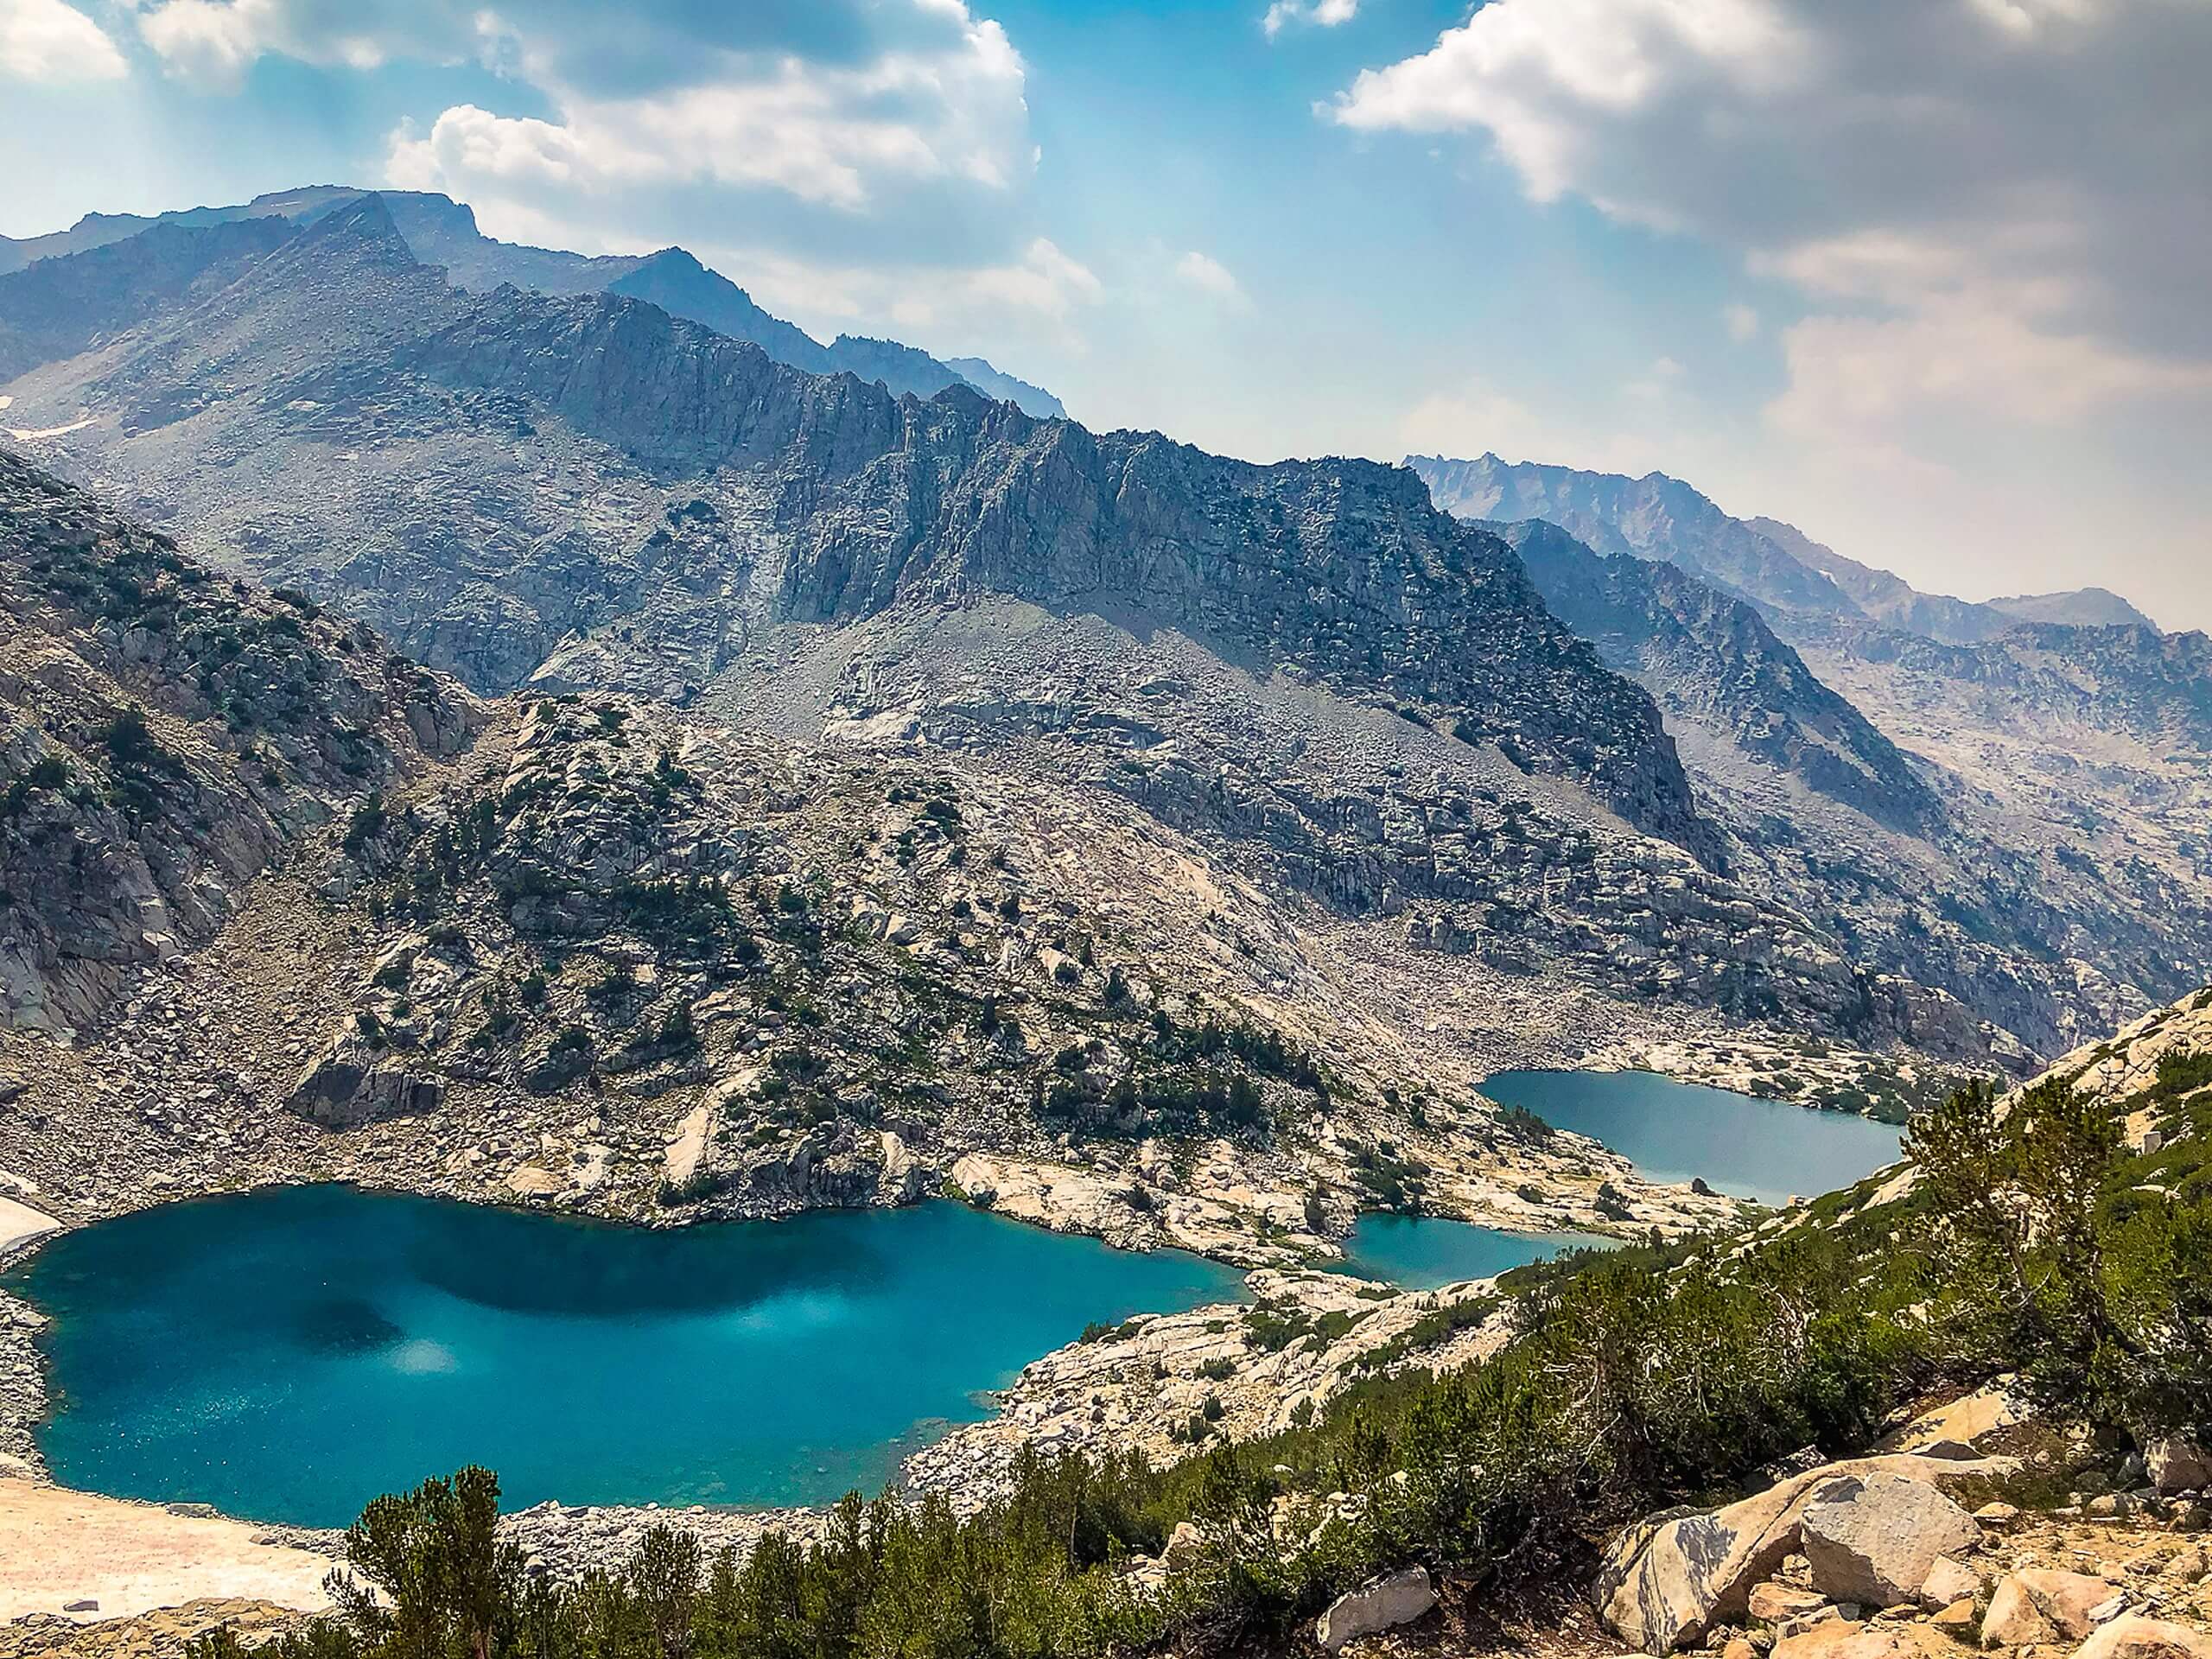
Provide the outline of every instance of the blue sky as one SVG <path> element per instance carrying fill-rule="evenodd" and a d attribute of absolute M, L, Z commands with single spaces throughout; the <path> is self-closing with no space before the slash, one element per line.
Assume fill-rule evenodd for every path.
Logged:
<path fill-rule="evenodd" d="M 1768 512 L 1926 586 L 1977 596 L 2099 582 L 2124 589 L 2170 626 L 2212 626 L 2212 5 L 2192 0 L 1499 0 L 1475 9 L 1425 0 L 644 0 L 622 9 L 553 0 L 495 11 L 443 0 L 0 0 L 0 232 L 49 231 L 92 209 L 149 211 L 337 180 L 440 189 L 472 203 L 492 233 L 599 252 L 683 244 L 814 333 L 884 333 L 948 355 L 977 353 L 1056 391 L 1091 425 L 1148 427 L 1236 454 L 1480 453 L 1687 477 L 1738 513 Z"/>

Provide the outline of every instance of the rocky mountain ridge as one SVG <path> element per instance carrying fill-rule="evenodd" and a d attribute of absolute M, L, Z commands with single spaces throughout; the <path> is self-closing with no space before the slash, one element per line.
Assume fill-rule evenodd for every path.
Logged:
<path fill-rule="evenodd" d="M 1472 460 L 1411 454 L 1402 463 L 1424 477 L 1439 505 L 1465 518 L 1507 521 L 1540 519 L 1560 525 L 1602 556 L 1628 555 L 1675 564 L 1716 589 L 1754 604 L 1785 631 L 1796 618 L 1871 623 L 1914 632 L 1943 644 L 1974 645 L 1994 639 L 2024 620 L 2086 626 L 2156 625 L 2127 601 L 2101 587 L 1976 602 L 1922 593 L 1892 573 L 1847 558 L 1789 524 L 1770 518 L 1735 518 L 1685 481 L 1655 472 L 1640 478 L 1534 462 L 1511 462 L 1489 453 Z"/>
<path fill-rule="evenodd" d="M 2076 820 L 2054 838 L 2031 827 L 2058 804 L 2044 798 L 2018 815 L 1965 786 L 1964 777 L 1900 749 L 1808 664 L 1835 659 L 1782 641 L 1753 607 L 1718 593 L 1674 565 L 1625 555 L 1605 559 L 1541 519 L 1507 528 L 1553 607 L 1662 702 L 1704 805 L 1732 830 L 1731 859 L 1812 913 L 1847 891 L 1856 950 L 1906 977 L 1943 987 L 2008 1028 L 2054 1047 L 2131 1011 L 2131 1001 L 2083 975 L 2074 942 L 2088 936 L 2143 1000 L 2171 994 L 2200 971 L 2205 899 L 2192 893 L 2190 855 L 2176 846 L 2163 870 L 2117 844 L 2094 856 L 2079 843 L 2098 830 Z M 2107 645 L 2120 651 L 2123 638 L 2173 664 L 2160 677 L 2133 664 L 2082 677 L 2075 693 L 2088 719 L 2073 718 L 2067 741 L 2093 753 L 2088 722 L 2171 734 L 2185 751 L 2195 654 L 2185 641 L 2120 628 Z M 1979 671 L 1993 683 L 1971 710 L 1945 700 L 1951 734 L 1974 732 L 2060 698 L 2050 661 L 2034 673 Z M 1948 660 L 1962 649 L 1841 622 L 1830 635 L 1903 663 Z M 2019 632 L 1985 655 L 2022 652 L 2033 625 L 2016 624 Z M 2086 634 L 2062 629 L 2063 643 L 2082 655 Z M 1793 631 L 1809 639 L 1817 625 L 1801 617 Z M 2173 825 L 2151 832 L 2171 848 Z M 1951 664 L 1962 684 L 1977 675 Z"/>
<path fill-rule="evenodd" d="M 2117 594 L 2095 587 L 2059 593 L 1999 598 L 1980 603 L 1922 593 L 1891 573 L 1851 561 L 1784 522 L 1761 517 L 1744 521 L 1809 567 L 1826 574 L 1854 599 L 1867 619 L 1945 644 L 1971 645 L 1993 639 L 2024 621 L 2096 626 L 2124 624 L 2155 629 L 2152 620 Z"/>
<path fill-rule="evenodd" d="M 0 237 L 0 276 L 99 249 L 121 246 L 155 232 L 171 247 L 197 240 L 183 232 L 245 224 L 255 225 L 264 238 L 276 238 L 374 194 L 383 201 L 414 254 L 424 264 L 443 267 L 456 287 L 485 293 L 505 284 L 559 296 L 607 291 L 646 300 L 677 315 L 761 346 L 775 359 L 814 373 L 848 373 L 885 383 L 892 392 L 929 397 L 950 385 L 966 384 L 1040 417 L 1065 417 L 1065 410 L 1053 395 L 975 356 L 945 363 L 894 340 L 841 334 L 826 346 L 757 305 L 745 290 L 678 246 L 645 255 L 588 256 L 499 241 L 480 234 L 471 208 L 435 193 L 360 190 L 351 187 L 327 186 L 265 194 L 246 204 L 144 216 L 88 214 L 67 232 L 12 241 Z M 36 303 L 18 287 L 0 287 L 0 318 Z M 83 266 L 41 273 L 48 284 L 79 290 L 86 280 Z M 14 372 L 0 336 L 0 376 Z M 21 357 L 20 367 L 66 353 Z"/>
<path fill-rule="evenodd" d="M 1147 433 L 1094 434 L 951 387 L 927 402 L 777 364 L 758 348 L 616 295 L 466 294 L 416 258 L 389 204 L 372 196 L 330 210 L 218 292 L 9 384 L 43 455 L 168 523 L 233 569 L 351 610 L 419 659 L 489 693 L 519 687 L 712 706 L 802 745 L 877 721 L 965 743 L 1043 785 L 1073 743 L 1092 786 L 1361 923 L 1377 920 L 1497 1007 L 1553 962 L 1598 991 L 1793 1024 L 1878 1049 L 1902 1040 L 1962 1060 L 2015 1046 L 1979 1026 L 1992 1017 L 2044 1048 L 2065 1040 L 2048 986 L 1982 993 L 1989 955 L 1959 950 L 1921 981 L 1910 960 L 1862 949 L 1814 855 L 1785 888 L 1735 874 L 1724 832 L 1691 786 L 1659 709 L 1551 615 L 1510 547 L 1433 509 L 1411 474 L 1358 461 L 1234 463 Z M 1141 693 L 1155 676 L 1111 670 L 1154 639 L 1222 695 L 1196 704 Z M 1862 731 L 1846 740 L 1899 800 L 1909 783 Z M 994 619 L 1017 614 L 1067 624 L 1023 627 L 1033 648 L 1004 657 Z M 1326 713 L 1301 730 L 1283 698 Z M 1327 772 L 1329 753 L 1361 755 L 1353 772 Z"/>
<path fill-rule="evenodd" d="M 1944 805 L 1902 753 L 1851 704 L 1814 677 L 1794 650 L 1774 636 L 1755 608 L 1696 580 L 1677 566 L 1630 556 L 1602 557 L 1548 520 L 1531 519 L 1497 527 L 1518 552 L 1548 607 L 1616 668 L 1640 680 L 1676 720 L 1722 726 L 1744 750 L 1802 779 L 1806 787 L 1847 804 L 1904 834 L 1929 835 L 1945 825 Z"/>

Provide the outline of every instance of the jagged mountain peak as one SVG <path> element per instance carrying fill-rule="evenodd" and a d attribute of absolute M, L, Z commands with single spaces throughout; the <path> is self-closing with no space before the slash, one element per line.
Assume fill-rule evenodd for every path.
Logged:
<path fill-rule="evenodd" d="M 1067 412 L 1060 399 L 1045 389 L 1000 370 L 981 356 L 945 359 L 946 365 L 987 395 L 1014 404 L 1036 418 L 1067 418 Z"/>
<path fill-rule="evenodd" d="M 294 224 L 314 225 L 372 196 L 379 199 L 399 238 L 423 264 L 442 270 L 448 282 L 471 293 L 487 294 L 505 283 L 550 296 L 612 291 L 646 300 L 719 332 L 760 345 L 778 360 L 813 373 L 849 372 L 925 398 L 963 380 L 1039 418 L 1064 418 L 1066 410 L 1049 391 L 999 371 L 981 357 L 965 359 L 972 373 L 898 340 L 844 334 L 826 346 L 799 327 L 759 306 L 746 289 L 677 245 L 646 255 L 593 256 L 499 241 L 482 233 L 471 207 L 436 192 L 365 190 L 347 186 L 314 186 L 257 196 L 249 205 L 186 210 L 154 218 L 88 215 L 71 232 L 15 242 L 0 237 L 0 275 L 46 258 L 130 238 L 158 223 L 198 226 L 253 217 L 279 218 Z"/>

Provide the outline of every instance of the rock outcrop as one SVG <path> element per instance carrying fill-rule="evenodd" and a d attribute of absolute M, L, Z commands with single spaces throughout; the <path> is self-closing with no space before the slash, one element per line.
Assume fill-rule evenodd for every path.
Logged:
<path fill-rule="evenodd" d="M 1802 1523 L 1807 1508 L 1827 1489 L 1840 1499 L 1882 1476 L 1920 1485 L 1986 1469 L 1988 1465 L 1898 1454 L 1831 1465 L 1797 1476 L 1752 1497 L 1713 1511 L 1686 1511 L 1657 1516 L 1624 1533 L 1610 1548 L 1593 1586 L 1592 1597 L 1606 1628 L 1631 1645 L 1657 1656 L 1697 1643 L 1715 1624 L 1745 1613 L 1751 1591 L 1802 1546 Z M 1874 1529 L 1853 1522 L 1848 1530 L 1864 1536 Z"/>
<path fill-rule="evenodd" d="M 1811 1491 L 1799 1517 L 1802 1547 L 1818 1590 L 1832 1599 L 1875 1610 L 1918 1602 L 1937 1562 L 1943 1557 L 1970 1548 L 1980 1541 L 1980 1529 L 1967 1513 L 1928 1481 L 1879 1471 L 1832 1479 Z"/>
<path fill-rule="evenodd" d="M 122 519 L 56 480 L 0 451 L 0 1020 L 63 1031 L 95 1020 L 127 976 L 207 938 L 226 917 L 241 885 L 310 830 L 362 807 L 379 791 L 466 748 L 481 721 L 474 699 L 402 659 L 300 595 L 261 594 L 220 579 L 181 555 L 174 541 Z"/>

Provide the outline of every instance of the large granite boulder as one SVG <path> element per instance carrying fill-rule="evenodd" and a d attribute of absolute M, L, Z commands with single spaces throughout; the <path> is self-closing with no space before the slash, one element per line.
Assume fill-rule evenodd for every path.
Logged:
<path fill-rule="evenodd" d="M 1377 1580 L 1358 1590 L 1337 1598 L 1316 1623 L 1316 1638 L 1324 1649 L 1333 1654 L 1351 1640 L 1410 1622 L 1425 1615 L 1436 1605 L 1436 1597 L 1427 1568 L 1416 1565 Z"/>
<path fill-rule="evenodd" d="M 2000 1468 L 1986 1460 L 1963 1461 L 1893 1454 L 1839 1463 L 1806 1472 L 1716 1511 L 1681 1510 L 1654 1516 L 1624 1532 L 1608 1550 L 1592 1588 L 1593 1599 L 1605 1627 L 1625 1642 L 1656 1656 L 1698 1643 L 1717 1623 L 1744 1616 L 1751 1588 L 1770 1576 L 1800 1547 L 1803 1510 L 1817 1489 L 1839 1479 L 1885 1473 L 1931 1483 Z"/>
<path fill-rule="evenodd" d="M 1978 1544 L 1981 1531 L 1968 1514 L 1928 1481 L 1884 1472 L 1835 1478 L 1812 1491 L 1801 1518 L 1802 1548 L 1818 1589 L 1837 1602 L 1882 1609 L 1916 1602 L 1938 1559 Z"/>
<path fill-rule="evenodd" d="M 2090 1575 L 2050 1568 L 2024 1568 L 2005 1577 L 1995 1588 L 1982 1625 L 1981 1643 L 1985 1649 L 2015 1648 L 2047 1644 L 2061 1639 L 2079 1642 L 2089 1637 L 2097 1627 L 2097 1614 L 2110 1607 L 2121 1591 L 2108 1580 Z"/>
<path fill-rule="evenodd" d="M 2196 1440 L 2177 1437 L 2155 1441 L 2145 1451 L 2145 1467 L 2152 1486 L 2163 1496 L 2212 1489 L 2212 1452 Z"/>
<path fill-rule="evenodd" d="M 340 1035 L 308 1065 L 286 1102 L 289 1109 L 328 1129 L 347 1129 L 375 1121 L 435 1112 L 443 1102 L 443 1087 L 437 1082 L 415 1077 L 392 1064 L 388 1052 L 372 1049 L 356 1038 Z"/>

